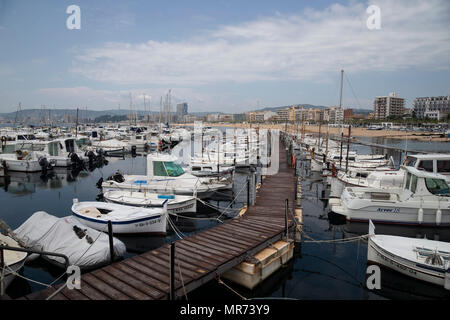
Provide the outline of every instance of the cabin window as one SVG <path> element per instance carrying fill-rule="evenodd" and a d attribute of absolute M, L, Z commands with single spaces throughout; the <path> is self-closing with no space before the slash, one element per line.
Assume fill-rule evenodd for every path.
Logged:
<path fill-rule="evenodd" d="M 413 194 L 416 190 L 417 186 L 417 176 L 413 175 L 412 174 L 411 185 L 410 189 Z"/>
<path fill-rule="evenodd" d="M 437 172 L 440 173 L 450 173 L 450 160 L 437 160 Z"/>
<path fill-rule="evenodd" d="M 409 189 L 410 182 L 411 178 L 411 173 L 407 173 L 406 180 L 405 189 Z"/>
<path fill-rule="evenodd" d="M 184 174 L 184 171 L 181 166 L 174 162 L 164 162 L 165 167 L 167 172 L 167 175 L 172 177 L 176 177 L 181 175 Z"/>
<path fill-rule="evenodd" d="M 433 172 L 433 160 L 421 160 L 419 163 L 418 167 L 419 171 L 420 169 L 424 170 L 428 172 Z"/>
<path fill-rule="evenodd" d="M 75 152 L 74 140 L 67 140 L 65 141 L 66 151 L 70 153 L 71 152 Z"/>
<path fill-rule="evenodd" d="M 443 195 L 450 196 L 450 190 L 445 180 L 441 179 L 429 178 L 425 178 L 425 183 L 427 188 L 429 192 L 435 195 Z"/>
<path fill-rule="evenodd" d="M 154 161 L 153 164 L 153 172 L 154 176 L 167 176 L 167 174 L 164 167 L 163 162 L 159 161 Z"/>
<path fill-rule="evenodd" d="M 13 145 L 9 144 L 11 145 L 6 145 L 3 150 L 2 153 L 14 153 L 15 151 L 15 145 Z"/>
<path fill-rule="evenodd" d="M 417 158 L 411 157 L 410 156 L 407 160 L 407 161 L 406 165 L 409 166 L 410 166 L 414 167 L 417 160 Z"/>

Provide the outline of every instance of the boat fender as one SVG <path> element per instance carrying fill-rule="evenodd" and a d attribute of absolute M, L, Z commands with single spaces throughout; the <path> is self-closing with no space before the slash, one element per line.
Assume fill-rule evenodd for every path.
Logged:
<path fill-rule="evenodd" d="M 436 225 L 440 225 L 442 216 L 442 212 L 441 209 L 437 209 L 436 214 Z"/>
<path fill-rule="evenodd" d="M 420 225 L 423 221 L 423 209 L 421 208 L 419 208 L 418 213 L 418 221 Z"/>

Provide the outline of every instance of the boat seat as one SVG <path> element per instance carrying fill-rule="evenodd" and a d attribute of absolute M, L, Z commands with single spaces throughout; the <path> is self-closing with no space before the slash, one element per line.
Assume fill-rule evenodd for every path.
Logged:
<path fill-rule="evenodd" d="M 85 215 L 90 216 L 95 218 L 99 218 L 103 216 L 102 215 L 100 211 L 95 207 L 87 207 L 89 208 L 80 209 L 79 211 Z"/>

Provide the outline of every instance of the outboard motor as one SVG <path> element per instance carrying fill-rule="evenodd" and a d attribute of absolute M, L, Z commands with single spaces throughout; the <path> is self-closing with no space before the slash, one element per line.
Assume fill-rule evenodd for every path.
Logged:
<path fill-rule="evenodd" d="M 93 151 L 89 150 L 91 151 L 87 151 L 85 155 L 89 158 L 89 163 L 93 164 L 92 163 L 96 160 L 96 157 Z"/>
<path fill-rule="evenodd" d="M 41 167 L 42 173 L 44 174 L 49 170 L 52 168 L 52 167 L 48 160 L 44 157 L 40 157 L 39 160 L 39 164 Z"/>
<path fill-rule="evenodd" d="M 121 172 L 119 171 L 116 172 L 116 173 L 107 178 L 107 180 L 112 180 L 119 183 L 123 183 L 125 180 Z"/>
<path fill-rule="evenodd" d="M 134 144 L 131 148 L 131 153 L 132 157 L 136 157 L 136 147 Z"/>
<path fill-rule="evenodd" d="M 96 184 L 97 188 L 101 189 L 102 188 L 103 178 L 101 177 Z"/>

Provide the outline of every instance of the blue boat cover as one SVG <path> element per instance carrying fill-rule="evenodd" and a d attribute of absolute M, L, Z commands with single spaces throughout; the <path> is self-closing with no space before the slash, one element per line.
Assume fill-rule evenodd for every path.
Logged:
<path fill-rule="evenodd" d="M 158 195 L 158 199 L 173 199 L 176 197 L 173 195 Z"/>

